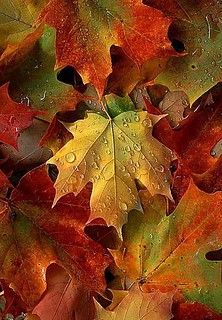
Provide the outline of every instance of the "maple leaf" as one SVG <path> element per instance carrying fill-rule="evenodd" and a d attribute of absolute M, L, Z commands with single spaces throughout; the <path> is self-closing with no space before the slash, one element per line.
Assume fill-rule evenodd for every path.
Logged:
<path fill-rule="evenodd" d="M 131 59 L 125 54 L 121 48 L 115 46 L 111 48 L 112 66 L 112 73 L 108 76 L 105 94 L 114 93 L 123 96 L 129 94 L 136 85 L 139 84 L 149 82 L 156 78 L 159 73 L 164 70 L 168 58 L 154 58 L 144 63 L 141 68 L 140 68 L 136 62 Z"/>
<path fill-rule="evenodd" d="M 172 184 L 174 198 L 177 202 L 185 192 L 189 184 L 191 176 L 195 174 L 195 176 L 201 175 L 215 166 L 216 166 L 217 159 L 214 155 L 214 147 L 219 142 L 222 137 L 221 123 L 221 112 L 222 108 L 221 99 L 216 93 L 212 97 L 216 100 L 209 105 L 201 102 L 196 110 L 191 112 L 189 116 L 180 123 L 181 124 L 172 130 L 166 118 L 161 119 L 155 126 L 153 132 L 154 137 L 156 138 L 170 149 L 176 152 L 179 162 L 178 168 L 174 176 L 173 186 Z M 160 114 L 159 110 L 155 108 L 148 102 L 146 104 L 148 112 L 155 114 Z M 212 184 L 215 182 L 212 179 Z"/>
<path fill-rule="evenodd" d="M 21 131 L 30 126 L 34 117 L 39 114 L 39 112 L 31 109 L 22 104 L 17 103 L 12 100 L 11 99 L 8 93 L 8 83 L 0 87 L 0 102 L 1 100 L 0 109 L 0 141 L 11 145 L 16 148 L 17 146 L 17 139 Z"/>
<path fill-rule="evenodd" d="M 126 111 L 111 119 L 97 113 L 88 113 L 86 118 L 70 124 L 64 124 L 67 129 L 73 134 L 74 138 L 71 140 L 52 157 L 47 163 L 56 165 L 59 171 L 58 177 L 55 183 L 56 193 L 54 204 L 64 195 L 71 192 L 78 194 L 85 185 L 90 181 L 94 184 L 91 197 L 91 213 L 90 220 L 101 216 L 106 221 L 107 225 L 111 225 L 115 226 L 120 235 L 122 226 L 127 220 L 127 212 L 139 204 L 139 200 L 135 180 L 137 179 L 153 194 L 157 193 L 165 195 L 171 198 L 170 186 L 171 176 L 169 168 L 173 156 L 170 150 L 153 138 L 152 133 L 153 126 L 160 118 L 155 116 L 151 116 L 145 111 Z M 116 101 L 114 95 L 106 99 L 110 105 L 114 105 Z M 119 104 L 115 107 L 118 111 Z"/>
<path fill-rule="evenodd" d="M 36 29 L 32 27 L 34 19 L 36 18 L 40 11 L 46 0 L 40 0 L 36 1 L 32 0 L 4 0 L 6 1 L 1 1 L 0 6 L 0 47 L 5 49 L 8 45 L 22 42 L 26 37 Z"/>
<path fill-rule="evenodd" d="M 76 284 L 74 280 L 61 268 L 53 264 L 49 269 L 47 273 L 47 289 L 38 305 L 34 308 L 32 312 L 40 317 L 41 320 L 60 320 L 62 319 L 67 320 L 71 319 L 86 320 L 94 320 L 94 316 L 95 310 L 92 296 L 91 296 L 89 291 L 85 290 L 83 287 Z"/>
<path fill-rule="evenodd" d="M 124 292 L 118 291 L 113 291 L 115 301 L 115 295 L 117 295 L 119 302 L 115 302 L 114 305 L 109 306 L 109 311 L 104 309 L 96 302 L 97 314 L 96 320 L 124 320 L 129 319 L 160 320 L 169 320 L 172 318 L 171 309 L 173 293 L 162 293 L 158 291 L 151 293 L 146 293 L 141 290 L 136 283 L 130 290 L 125 292 L 125 296 L 121 301 L 119 296 L 122 296 Z"/>
<path fill-rule="evenodd" d="M 10 90 L 12 97 L 18 101 L 24 101 L 32 105 L 32 107 L 37 108 L 46 112 L 41 116 L 50 121 L 57 111 L 74 110 L 77 103 L 90 97 L 88 97 L 74 89 L 73 86 L 60 82 L 57 78 L 57 73 L 54 69 L 55 63 L 55 31 L 53 28 L 45 27 L 43 34 L 34 48 L 24 60 L 23 63 L 18 65 L 13 72 L 10 72 L 7 77 L 7 80 L 10 80 Z"/>
<path fill-rule="evenodd" d="M 126 266 L 125 271 L 131 277 L 137 275 L 146 279 L 145 287 L 150 285 L 161 286 L 177 286 L 184 294 L 186 298 L 206 304 L 220 313 L 222 309 L 221 298 L 220 300 L 222 290 L 220 278 L 221 261 L 208 261 L 205 255 L 209 252 L 221 248 L 221 227 L 222 217 L 221 213 L 222 195 L 220 192 L 213 194 L 208 194 L 200 191 L 192 182 L 173 213 L 167 217 L 162 210 L 157 211 L 158 215 L 157 218 L 154 213 L 157 209 L 157 205 L 151 206 L 144 207 L 145 212 L 144 216 L 137 214 L 130 219 L 123 232 L 123 247 L 127 248 L 124 255 L 117 251 L 117 263 L 122 268 Z M 137 268 L 133 270 L 130 269 L 130 264 L 135 258 L 136 263 L 131 264 L 131 268 Z M 161 208 L 161 202 L 158 205 Z M 189 265 L 189 271 L 186 269 Z"/>
<path fill-rule="evenodd" d="M 1 208 L 1 216 L 0 229 L 2 236 L 0 244 L 1 248 L 0 264 L 1 262 L 0 277 L 6 280 L 10 285 L 22 298 L 28 306 L 34 306 L 39 299 L 46 288 L 46 269 L 50 264 L 55 263 L 62 265 L 69 273 L 75 279 L 76 283 L 80 283 L 90 290 L 103 291 L 105 286 L 103 273 L 111 260 L 105 249 L 84 234 L 84 225 L 88 218 L 89 210 L 89 190 L 86 188 L 77 198 L 70 194 L 53 209 L 51 207 L 54 196 L 54 190 L 53 185 L 44 168 L 40 167 L 35 170 L 29 172 L 20 182 L 17 188 L 13 191 L 9 202 L 1 200 L 0 204 Z"/>
<path fill-rule="evenodd" d="M 68 65 L 73 65 L 81 75 L 85 83 L 92 82 L 98 90 L 99 94 L 103 93 L 105 80 L 108 75 L 111 71 L 110 48 L 113 45 L 117 45 L 123 48 L 124 52 L 139 65 L 152 58 L 169 56 L 173 51 L 167 36 L 168 28 L 170 24 L 171 20 L 167 18 L 158 10 L 145 6 L 138 0 L 134 1 L 126 0 L 123 2 L 117 0 L 112 2 L 100 0 L 93 2 L 50 0 L 37 19 L 38 22 L 44 22 L 56 28 L 57 32 L 57 66 L 62 67 Z"/>
<path fill-rule="evenodd" d="M 16 43 L 8 44 L 7 48 L 4 50 L 0 57 L 0 77 L 1 83 L 6 82 L 7 82 L 7 75 L 11 73 L 15 69 L 17 68 L 17 65 L 21 64 L 27 55 L 28 55 L 35 45 L 38 39 L 39 39 L 43 32 L 43 27 L 39 26 L 36 30 L 26 36 L 22 42 Z"/>
<path fill-rule="evenodd" d="M 11 0 L 6 0 L 0 2 L 0 47 L 1 51 L 0 60 L 0 71 L 1 81 L 5 80 L 5 75 L 9 72 L 13 70 L 17 64 L 21 63 L 24 58 L 31 50 L 42 33 L 42 26 L 37 27 L 32 27 L 33 21 L 38 14 L 41 7 L 46 0 L 32 1 L 34 0 L 24 0 L 26 1 L 18 0 L 17 1 Z"/>
<path fill-rule="evenodd" d="M 177 40 L 181 41 L 184 45 L 187 54 L 179 58 L 170 58 L 166 70 L 156 78 L 156 82 L 167 85 L 172 90 L 182 90 L 186 92 L 190 98 L 191 103 L 216 84 L 221 80 L 221 70 L 222 66 L 221 53 L 222 48 L 221 43 L 222 39 L 221 30 L 222 6 L 221 2 L 214 0 L 207 2 L 203 0 L 192 2 L 188 0 L 168 0 L 164 1 L 158 0 L 145 0 L 145 3 L 158 9 L 163 11 L 165 14 L 174 19 L 174 30 L 172 33 L 172 37 Z"/>
<path fill-rule="evenodd" d="M 152 240 L 154 237 L 156 232 L 156 228 L 158 224 L 164 217 L 166 213 L 167 204 L 165 199 L 163 196 L 157 195 L 153 197 L 146 191 L 141 191 L 139 193 L 142 205 L 145 211 L 145 214 L 141 214 L 138 210 L 133 210 L 129 213 L 128 222 L 123 228 L 123 242 L 120 250 L 111 250 L 112 254 L 117 264 L 124 272 L 130 279 L 139 279 L 143 278 L 145 273 L 146 267 L 146 259 L 148 259 L 152 248 Z"/>

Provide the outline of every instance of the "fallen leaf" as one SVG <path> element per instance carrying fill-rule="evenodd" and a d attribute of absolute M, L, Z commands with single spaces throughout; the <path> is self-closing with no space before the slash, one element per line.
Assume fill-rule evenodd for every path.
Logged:
<path fill-rule="evenodd" d="M 39 316 L 41 320 L 87 320 L 94 320 L 94 316 L 95 310 L 92 297 L 89 291 L 85 290 L 82 286 L 76 283 L 65 271 L 65 270 L 53 264 L 49 269 L 47 273 L 47 289 L 38 305 L 34 308 L 33 313 Z"/>
<path fill-rule="evenodd" d="M 182 0 L 168 0 L 164 1 L 158 0 L 145 0 L 145 3 L 164 12 L 168 16 L 174 20 L 174 27 L 171 37 L 184 44 L 186 55 L 180 57 L 170 58 L 165 71 L 157 77 L 156 82 L 162 84 L 166 85 L 172 90 L 183 90 L 188 94 L 191 104 L 204 93 L 216 84 L 222 79 L 222 75 L 221 71 L 222 65 L 221 53 L 222 47 L 221 23 L 222 13 L 222 5 L 220 1 L 212 0 L 207 2 L 203 0 L 196 1 Z"/>
<path fill-rule="evenodd" d="M 153 197 L 146 191 L 140 191 L 139 195 L 140 195 L 142 205 L 144 209 L 144 214 L 136 210 L 132 210 L 129 214 L 127 224 L 123 228 L 123 242 L 120 249 L 111 251 L 116 263 L 121 270 L 125 273 L 127 277 L 133 280 L 138 279 L 143 279 L 147 268 L 146 261 L 149 257 L 150 253 L 152 249 L 152 240 L 154 239 L 158 223 L 163 219 L 166 214 L 167 204 L 166 200 L 163 196 L 157 195 Z"/>
<path fill-rule="evenodd" d="M 96 87 L 100 95 L 103 93 L 107 76 L 111 73 L 110 48 L 113 44 L 121 47 L 128 56 L 140 66 L 147 60 L 158 57 L 166 57 L 174 53 L 167 36 L 168 29 L 171 19 L 165 17 L 162 12 L 144 5 L 138 0 L 134 1 L 126 0 L 122 3 L 118 0 L 110 2 L 101 0 L 91 3 L 87 3 L 79 1 L 68 1 L 51 0 L 43 10 L 37 20 L 38 23 L 44 22 L 56 28 L 57 32 L 57 67 L 63 67 L 67 65 L 73 65 L 81 75 L 85 83 L 92 82 Z"/>
<path fill-rule="evenodd" d="M 46 0 L 37 0 L 39 1 L 31 0 L 5 0 L 0 2 L 0 48 L 6 48 L 7 45 L 14 44 L 20 42 L 24 40 L 26 36 L 33 32 L 36 29 L 32 27 L 34 19 L 37 17 L 41 9 L 46 2 Z"/>
<path fill-rule="evenodd" d="M 203 303 L 214 309 L 218 312 L 222 311 L 221 297 L 222 289 L 220 277 L 221 261 L 208 261 L 205 255 L 209 252 L 221 248 L 221 227 L 222 217 L 221 213 L 222 193 L 208 194 L 200 191 L 192 182 L 176 208 L 170 216 L 163 215 L 161 220 L 157 221 L 160 217 L 162 211 L 157 211 L 157 217 L 153 213 L 153 209 L 149 204 L 144 210 L 145 217 L 138 213 L 138 219 L 135 226 L 136 216 L 128 222 L 123 233 L 123 240 L 126 244 L 125 255 L 122 247 L 122 261 L 119 265 L 127 265 L 125 272 L 130 272 L 130 276 L 139 274 L 145 283 L 145 287 L 154 286 L 158 287 L 171 286 L 175 286 L 182 291 L 186 298 L 192 301 Z M 132 268 L 140 268 L 135 270 L 130 270 L 130 262 L 135 260 L 141 263 L 131 264 Z M 129 255 L 126 249 L 129 247 Z M 117 254 L 121 257 L 121 251 Z M 145 230 L 151 229 L 150 233 Z"/>
<path fill-rule="evenodd" d="M 1 100 L 0 109 L 0 130 L 1 128 L 0 137 L 0 141 L 11 145 L 17 149 L 17 139 L 22 130 L 30 126 L 34 117 L 39 114 L 39 112 L 31 109 L 24 105 L 25 104 L 20 104 L 13 101 L 10 97 L 8 93 L 8 84 L 4 84 L 0 89 L 0 102 Z"/>
<path fill-rule="evenodd" d="M 171 309 L 173 293 L 162 293 L 158 291 L 151 293 L 146 293 L 141 290 L 138 285 L 134 285 L 129 291 L 130 292 L 125 292 L 125 296 L 112 310 L 112 305 L 108 308 L 112 311 L 108 311 L 104 309 L 97 303 L 96 304 L 97 313 L 96 320 L 124 320 L 129 319 L 160 320 L 170 320 L 172 317 Z M 113 291 L 114 296 L 119 295 L 119 291 Z"/>
<path fill-rule="evenodd" d="M 107 83 L 105 91 L 106 94 L 113 93 L 123 96 L 129 94 L 137 84 L 149 82 L 155 79 L 160 72 L 164 70 L 168 58 L 154 58 L 144 63 L 140 69 L 138 64 L 126 55 L 121 48 L 117 47 L 111 48 L 112 68 L 112 72 L 107 79 Z"/>
<path fill-rule="evenodd" d="M 0 145 L 0 156 L 3 160 L 1 167 L 4 172 L 9 176 L 16 172 L 23 172 L 23 174 L 32 169 L 46 162 L 52 155 L 51 151 L 46 148 L 39 146 L 39 142 L 44 133 L 47 128 L 47 123 L 39 119 L 34 118 L 31 126 L 22 131 L 18 138 L 17 143 L 18 147 L 16 149 L 9 145 L 3 144 Z"/>
<path fill-rule="evenodd" d="M 119 234 L 121 234 L 121 227 L 127 220 L 127 212 L 140 204 L 135 181 L 136 178 L 148 189 L 151 194 L 162 194 L 171 198 L 170 188 L 171 176 L 169 168 L 173 156 L 170 150 L 165 147 L 152 137 L 152 127 L 161 117 L 151 116 L 145 111 L 126 111 L 112 119 L 97 113 L 88 113 L 86 118 L 70 124 L 64 124 L 67 129 L 73 134 L 74 138 L 71 140 L 46 163 L 51 164 L 55 164 L 59 170 L 59 174 L 55 183 L 56 193 L 54 204 L 64 195 L 71 192 L 78 194 L 90 180 L 93 184 L 93 188 L 91 198 L 91 220 L 99 217 L 104 219 L 108 226 L 112 225 L 116 227 Z M 107 99 L 108 105 L 116 103 L 115 96 L 111 96 Z"/>
<path fill-rule="evenodd" d="M 27 54 L 28 55 L 35 45 L 38 39 L 39 39 L 43 32 L 43 30 L 42 26 L 39 26 L 39 27 L 30 34 L 29 34 L 25 37 L 23 41 L 16 43 L 9 44 L 0 56 L 0 82 L 2 83 L 7 82 L 8 78 L 8 74 L 12 73 L 26 58 Z"/>
<path fill-rule="evenodd" d="M 57 73 L 54 69 L 56 60 L 55 55 L 55 31 L 53 28 L 45 27 L 44 33 L 36 45 L 23 62 L 23 63 L 17 66 L 14 71 L 9 74 L 7 80 L 10 80 L 10 92 L 13 98 L 17 101 L 25 102 L 32 105 L 33 108 L 45 111 L 41 116 L 43 118 L 47 120 L 51 120 L 55 114 L 55 113 L 59 111 L 74 110 L 77 103 L 83 100 L 89 99 L 89 97 L 75 90 L 72 86 L 59 81 L 57 78 Z"/>
<path fill-rule="evenodd" d="M 217 161 L 215 157 L 214 150 L 215 145 L 221 140 L 222 136 L 221 124 L 222 124 L 221 110 L 222 110 L 221 98 L 219 97 L 210 105 L 204 103 L 200 103 L 195 111 L 190 113 L 188 117 L 181 122 L 180 125 L 173 129 L 171 128 L 167 119 L 165 118 L 161 119 L 155 126 L 153 132 L 154 137 L 176 153 L 179 161 L 178 169 L 174 175 L 174 178 L 172 188 L 172 194 L 177 204 L 189 185 L 190 179 L 193 174 L 200 175 L 204 173 L 215 165 Z M 148 102 L 146 103 L 148 112 L 160 115 L 159 110 L 155 108 Z"/>
<path fill-rule="evenodd" d="M 103 291 L 105 287 L 104 274 L 105 269 L 111 261 L 111 259 L 107 252 L 98 244 L 87 237 L 84 233 L 84 226 L 89 214 L 89 189 L 85 188 L 81 194 L 77 197 L 70 195 L 65 198 L 52 209 L 51 207 L 54 196 L 54 190 L 53 185 L 44 168 L 40 167 L 24 176 L 18 186 L 13 192 L 9 201 L 1 201 L 1 219 L 0 226 L 2 237 L 0 244 L 2 253 L 0 257 L 1 266 L 0 277 L 5 279 L 10 285 L 22 298 L 29 307 L 34 306 L 38 301 L 46 288 L 46 270 L 49 265 L 53 263 L 57 263 L 62 266 L 72 275 L 76 282 L 81 284 L 90 290 Z"/>

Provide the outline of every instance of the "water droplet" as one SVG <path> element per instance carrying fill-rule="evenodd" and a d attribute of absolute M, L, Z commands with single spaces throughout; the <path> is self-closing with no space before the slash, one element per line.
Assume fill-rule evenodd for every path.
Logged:
<path fill-rule="evenodd" d="M 128 144 L 125 148 L 125 151 L 130 152 L 131 150 L 131 148 Z"/>
<path fill-rule="evenodd" d="M 65 158 L 68 163 L 71 163 L 75 161 L 76 157 L 74 153 L 73 152 L 69 152 L 71 153 L 66 154 Z"/>
<path fill-rule="evenodd" d="M 143 153 L 141 156 L 142 161 L 143 160 L 145 159 L 145 155 Z"/>
<path fill-rule="evenodd" d="M 138 122 L 140 121 L 140 118 L 138 114 L 135 114 L 134 119 L 137 123 Z"/>
<path fill-rule="evenodd" d="M 216 152 L 217 151 L 213 150 L 210 152 L 211 156 L 216 156 Z"/>
<path fill-rule="evenodd" d="M 44 101 L 46 97 L 46 91 L 44 91 L 43 96 L 39 99 L 42 101 Z"/>
<path fill-rule="evenodd" d="M 99 169 L 98 163 L 95 161 L 93 163 L 92 161 L 91 167 L 95 169 Z"/>
<path fill-rule="evenodd" d="M 158 166 L 160 167 L 156 167 L 156 170 L 160 172 L 164 172 L 164 166 L 162 165 Z"/>
<path fill-rule="evenodd" d="M 151 124 L 151 123 L 149 119 L 144 119 L 142 122 L 142 124 L 144 127 L 152 125 Z"/>
<path fill-rule="evenodd" d="M 125 141 L 125 136 L 121 134 L 119 134 L 118 137 L 119 140 L 124 141 Z"/>
<path fill-rule="evenodd" d="M 103 137 L 103 142 L 104 144 L 108 144 L 108 139 L 107 141 L 106 137 Z"/>
<path fill-rule="evenodd" d="M 124 172 L 126 169 L 126 167 L 124 166 L 120 166 L 120 170 Z"/>
<path fill-rule="evenodd" d="M 106 153 L 109 154 L 111 154 L 111 150 L 110 149 L 106 149 Z"/>
<path fill-rule="evenodd" d="M 136 142 L 133 146 L 135 151 L 139 151 L 137 152 L 141 151 L 142 147 L 141 148 L 141 144 L 137 143 Z"/>
<path fill-rule="evenodd" d="M 135 165 L 138 169 L 140 167 L 140 163 L 138 162 L 136 162 Z"/>
<path fill-rule="evenodd" d="M 126 127 L 128 127 L 128 123 L 127 122 L 123 122 L 123 126 Z"/>
<path fill-rule="evenodd" d="M 120 202 L 119 204 L 119 208 L 124 211 L 128 210 L 127 209 L 127 204 L 124 202 Z"/>

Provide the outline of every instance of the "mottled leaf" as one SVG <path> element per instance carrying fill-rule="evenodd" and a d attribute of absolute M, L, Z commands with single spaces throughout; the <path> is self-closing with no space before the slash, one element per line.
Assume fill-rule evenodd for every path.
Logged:
<path fill-rule="evenodd" d="M 104 309 L 96 302 L 97 314 L 96 320 L 125 320 L 129 319 L 160 320 L 170 320 L 172 317 L 171 311 L 172 299 L 173 293 L 163 293 L 156 291 L 153 293 L 146 293 L 141 290 L 138 285 L 134 285 L 129 291 L 130 292 L 125 292 L 126 296 L 117 304 L 113 305 L 116 307 L 109 306 L 110 311 Z M 119 295 L 119 291 L 113 291 L 115 300 L 115 295 Z"/>
<path fill-rule="evenodd" d="M 84 223 L 87 221 L 89 212 L 89 190 L 86 189 L 77 197 L 70 195 L 65 198 L 52 209 L 51 207 L 54 196 L 54 192 L 53 185 L 45 169 L 41 167 L 28 173 L 20 182 L 17 188 L 13 191 L 10 201 L 1 201 L 1 216 L 0 229 L 1 237 L 0 244 L 1 252 L 0 261 L 1 265 L 0 276 L 6 280 L 15 291 L 19 293 L 28 306 L 33 306 L 40 298 L 46 287 L 46 270 L 49 265 L 53 263 L 57 263 L 63 266 L 74 278 L 76 283 L 80 283 L 90 290 L 104 290 L 105 285 L 104 280 L 104 270 L 110 262 L 110 258 L 107 252 L 98 244 L 88 238 L 84 233 Z"/>
<path fill-rule="evenodd" d="M 69 1 L 51 0 L 44 9 L 38 18 L 38 22 L 45 22 L 57 29 L 57 66 L 62 67 L 66 65 L 73 65 L 81 75 L 85 83 L 92 82 L 96 87 L 100 94 L 103 92 L 106 78 L 111 71 L 110 48 L 113 45 L 117 45 L 123 48 L 124 52 L 139 65 L 143 64 L 146 60 L 158 57 L 164 57 L 168 56 L 174 52 L 171 47 L 167 35 L 168 28 L 171 20 L 163 15 L 160 11 L 143 5 L 141 1 L 137 0 L 136 1 L 126 0 L 122 2 L 118 0 L 112 1 L 97 0 L 93 2 L 85 1 Z"/>
<path fill-rule="evenodd" d="M 21 131 L 30 126 L 32 123 L 32 118 L 40 113 L 31 109 L 22 104 L 17 103 L 13 101 L 10 97 L 8 93 L 8 84 L 3 85 L 5 86 L 0 87 L 0 141 L 11 145 L 16 148 L 17 146 L 17 139 Z"/>
<path fill-rule="evenodd" d="M 161 10 L 167 15 L 174 20 L 174 28 L 172 28 L 172 34 L 171 38 L 180 41 L 184 44 L 186 55 L 178 58 L 176 57 L 169 60 L 166 70 L 156 78 L 156 82 L 166 85 L 172 90 L 182 90 L 187 93 L 192 103 L 204 93 L 216 84 L 222 79 L 222 57 L 221 53 L 222 49 L 222 36 L 221 29 L 222 7 L 221 1 L 211 0 L 207 2 L 203 0 L 192 1 L 186 0 L 168 0 L 164 1 L 158 0 L 145 0 L 145 3 Z"/>
<path fill-rule="evenodd" d="M 139 205 L 139 200 L 135 180 L 136 178 L 148 189 L 151 194 L 162 194 L 171 198 L 170 187 L 171 176 L 169 168 L 170 163 L 173 158 L 171 151 L 154 139 L 152 135 L 152 131 L 153 125 L 161 118 L 150 115 L 144 111 L 126 111 L 112 119 L 96 113 L 88 113 L 86 118 L 70 124 L 65 124 L 65 127 L 75 136 L 47 162 L 50 164 L 55 164 L 59 170 L 59 174 L 55 183 L 56 193 L 54 204 L 64 195 L 71 192 L 78 194 L 83 187 L 90 181 L 93 183 L 93 189 L 91 197 L 91 219 L 99 217 L 103 217 L 108 225 L 115 225 L 120 235 L 122 226 L 127 220 L 127 211 Z M 107 100 L 109 104 L 115 104 L 115 97 L 113 96 Z"/>

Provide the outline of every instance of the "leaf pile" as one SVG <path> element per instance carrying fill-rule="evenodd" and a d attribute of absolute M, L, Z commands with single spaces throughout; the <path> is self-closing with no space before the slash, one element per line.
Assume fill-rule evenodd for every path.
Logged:
<path fill-rule="evenodd" d="M 222 294 L 221 273 L 222 251 L 222 94 L 221 75 L 222 5 L 220 1 L 154 0 L 94 0 L 9 0 L 0 2 L 0 293 L 0 320 L 171 320 L 222 320 Z"/>

